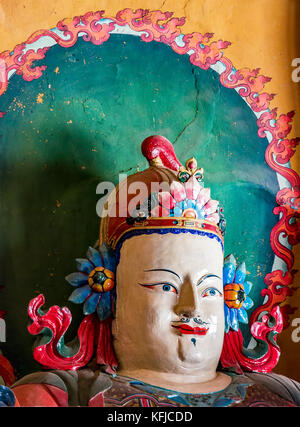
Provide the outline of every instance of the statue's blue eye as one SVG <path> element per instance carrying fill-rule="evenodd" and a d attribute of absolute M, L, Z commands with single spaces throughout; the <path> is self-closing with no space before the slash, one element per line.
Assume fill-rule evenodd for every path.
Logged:
<path fill-rule="evenodd" d="M 171 292 L 177 294 L 178 294 L 178 290 L 177 290 L 176 286 L 173 285 L 168 283 L 162 283 L 144 284 L 140 283 L 140 285 L 146 288 L 154 290 L 155 289 L 159 290 L 159 291 L 163 290 L 165 292 Z"/>
<path fill-rule="evenodd" d="M 215 297 L 213 296 L 221 295 L 221 294 L 217 289 L 213 288 L 208 288 L 210 289 L 205 290 L 203 294 L 202 293 L 202 297 L 206 297 L 210 296 Z"/>
<path fill-rule="evenodd" d="M 178 293 L 178 292 L 175 286 L 174 286 L 170 284 L 163 284 L 162 286 L 162 290 L 165 292 L 172 292 L 176 294 Z"/>

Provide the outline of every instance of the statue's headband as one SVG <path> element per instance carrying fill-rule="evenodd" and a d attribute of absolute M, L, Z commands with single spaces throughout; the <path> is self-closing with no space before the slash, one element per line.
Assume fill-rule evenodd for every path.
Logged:
<path fill-rule="evenodd" d="M 184 167 L 177 159 L 172 144 L 165 138 L 161 136 L 150 136 L 142 142 L 142 153 L 147 158 L 150 167 L 144 171 L 128 176 L 126 180 L 122 181 L 116 189 L 110 196 L 105 206 L 106 215 L 101 219 L 100 243 L 106 243 L 114 250 L 120 241 L 133 235 L 155 232 L 165 232 L 169 230 L 173 232 L 192 232 L 196 234 L 213 233 L 223 244 L 223 236 L 225 228 L 225 221 L 218 201 L 210 199 L 210 188 L 204 188 L 203 179 L 204 174 L 202 168 L 198 168 L 197 162 L 195 158 L 188 159 Z"/>

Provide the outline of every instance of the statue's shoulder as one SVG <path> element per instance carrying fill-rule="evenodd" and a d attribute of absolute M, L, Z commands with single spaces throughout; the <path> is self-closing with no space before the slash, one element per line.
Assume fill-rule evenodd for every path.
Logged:
<path fill-rule="evenodd" d="M 294 380 L 282 375 L 274 373 L 256 373 L 246 373 L 245 375 L 255 383 L 264 386 L 273 393 L 279 396 L 283 399 L 296 405 L 296 406 L 300 406 L 300 383 Z"/>
<path fill-rule="evenodd" d="M 103 392 L 111 387 L 111 383 L 110 376 L 104 374 L 99 371 L 95 372 L 89 368 L 76 371 L 71 371 L 57 370 L 32 373 L 22 378 L 13 385 L 12 389 L 20 406 L 101 406 Z"/>
<path fill-rule="evenodd" d="M 76 373 L 71 371 L 47 371 L 45 372 L 36 372 L 25 376 L 13 384 L 11 388 L 15 395 L 20 406 L 68 406 L 68 383 L 76 383 Z"/>

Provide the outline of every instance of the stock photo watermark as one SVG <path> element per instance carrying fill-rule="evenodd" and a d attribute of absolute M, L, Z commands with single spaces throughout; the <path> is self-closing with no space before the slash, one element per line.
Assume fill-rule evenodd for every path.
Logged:
<path fill-rule="evenodd" d="M 292 341 L 295 343 L 296 343 L 300 342 L 300 318 L 294 318 L 291 324 L 292 327 L 295 328 L 292 333 L 291 336 Z"/>
<path fill-rule="evenodd" d="M 292 72 L 291 77 L 293 82 L 296 83 L 300 82 L 300 58 L 294 58 L 292 61 L 291 66 L 295 68 Z"/>
<path fill-rule="evenodd" d="M 6 342 L 6 323 L 4 319 L 0 318 L 0 344 L 2 341 L 2 343 Z"/>
<path fill-rule="evenodd" d="M 103 218 L 108 215 L 111 217 L 127 217 L 129 213 L 132 218 L 145 218 L 151 211 L 151 217 L 160 217 L 160 210 L 156 209 L 162 196 L 170 195 L 164 198 L 163 203 L 163 207 L 171 211 L 173 207 L 175 198 L 179 193 L 183 196 L 186 196 L 182 183 L 174 181 L 171 184 L 165 181 L 159 182 L 152 182 L 149 187 L 145 182 L 135 181 L 128 184 L 127 174 L 119 174 L 119 182 L 117 187 L 111 182 L 106 181 L 99 183 L 96 189 L 96 194 L 102 195 L 96 205 L 96 211 L 98 216 Z M 200 188 L 202 187 L 201 180 L 199 177 Z M 196 182 L 190 185 L 197 187 Z M 128 197 L 130 200 L 128 204 Z"/>
<path fill-rule="evenodd" d="M 6 65 L 4 60 L 0 58 L 0 83 L 5 83 L 6 81 Z"/>

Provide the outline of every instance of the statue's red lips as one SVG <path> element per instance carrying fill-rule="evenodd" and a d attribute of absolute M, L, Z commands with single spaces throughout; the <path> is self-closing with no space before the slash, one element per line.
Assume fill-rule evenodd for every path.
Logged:
<path fill-rule="evenodd" d="M 189 334 L 200 335 L 204 335 L 207 333 L 208 329 L 203 327 L 202 328 L 198 327 L 194 327 L 194 328 L 186 324 L 180 324 L 178 325 L 173 325 L 171 326 L 177 329 L 178 329 L 181 334 Z"/>

